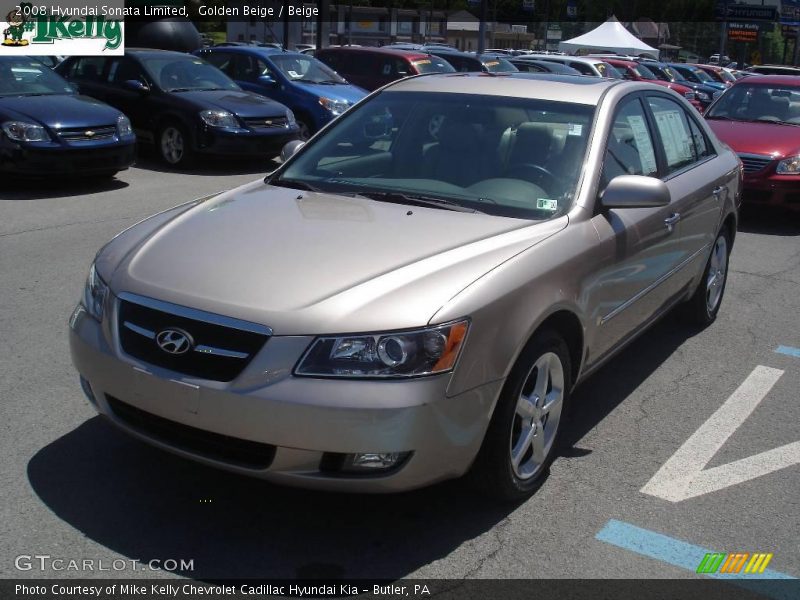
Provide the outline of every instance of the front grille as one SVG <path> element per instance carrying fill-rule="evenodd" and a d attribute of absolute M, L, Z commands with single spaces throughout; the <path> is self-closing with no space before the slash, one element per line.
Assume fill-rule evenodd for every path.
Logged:
<path fill-rule="evenodd" d="M 186 375 L 223 382 L 232 380 L 237 377 L 269 338 L 269 329 L 242 322 L 147 299 L 135 299 L 130 295 L 122 294 L 120 302 L 118 320 L 119 339 L 124 352 L 147 363 L 172 370 Z M 182 354 L 172 354 L 162 349 L 158 343 L 159 334 L 170 328 L 189 335 L 190 339 Z"/>
<path fill-rule="evenodd" d="M 115 125 L 106 125 L 108 126 L 91 127 L 69 128 L 61 129 L 57 131 L 60 138 L 66 141 L 87 141 L 110 138 L 116 135 L 117 130 Z"/>
<path fill-rule="evenodd" d="M 288 128 L 288 119 L 285 117 L 267 117 L 245 118 L 243 120 L 247 128 L 254 129 L 263 129 Z"/>
<path fill-rule="evenodd" d="M 763 169 L 773 160 L 771 156 L 747 154 L 738 154 L 744 166 L 744 172 L 747 174 L 757 172 Z"/>
<path fill-rule="evenodd" d="M 211 459 L 237 466 L 253 469 L 266 469 L 272 464 L 276 450 L 275 446 L 206 431 L 172 421 L 134 407 L 112 396 L 105 396 L 115 416 L 130 428 L 156 440 L 175 448 Z"/>

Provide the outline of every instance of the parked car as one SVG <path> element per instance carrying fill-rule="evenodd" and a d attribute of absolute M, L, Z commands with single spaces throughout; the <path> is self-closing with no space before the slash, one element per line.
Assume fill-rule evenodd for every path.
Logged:
<path fill-rule="evenodd" d="M 444 59 L 457 71 L 462 72 L 513 72 L 519 70 L 504 56 L 500 56 L 486 53 L 478 55 L 459 51 L 447 47 L 435 46 L 426 46 L 422 51 Z"/>
<path fill-rule="evenodd" d="M 717 96 L 721 93 L 719 89 L 694 81 L 686 80 L 683 74 L 673 69 L 669 64 L 648 59 L 639 61 L 644 65 L 660 80 L 679 84 L 687 87 L 694 91 L 696 100 L 698 101 L 704 110 L 710 105 L 716 95 Z"/>
<path fill-rule="evenodd" d="M 800 93 L 800 79 L 793 76 L 750 76 L 738 81 L 709 108 L 705 115 L 709 124 L 719 138 L 737 152 L 744 166 L 744 201 L 749 203 L 780 205 L 800 212 Z"/>
<path fill-rule="evenodd" d="M 367 95 L 366 91 L 349 83 L 326 65 L 312 56 L 266 48 L 211 48 L 194 53 L 222 70 L 244 89 L 268 97 L 289 107 L 294 114 L 299 130 L 299 139 L 307 139 L 325 125 Z"/>
<path fill-rule="evenodd" d="M 367 90 L 372 91 L 390 82 L 409 76 L 427 73 L 442 72 L 455 72 L 454 68 L 442 58 L 421 52 L 382 48 L 373 48 L 344 46 L 318 50 L 314 56 L 352 83 Z"/>
<path fill-rule="evenodd" d="M 0 172 L 48 178 L 56 176 L 89 174 L 99 177 L 110 177 L 132 165 L 135 155 L 135 139 L 129 119 L 121 112 L 97 100 L 79 95 L 70 84 L 34 57 L 0 56 Z"/>
<path fill-rule="evenodd" d="M 70 350 L 88 400 L 118 428 L 161 448 L 215 467 L 287 484 L 319 489 L 382 492 L 406 490 L 472 472 L 487 492 L 507 500 L 523 498 L 536 491 L 556 455 L 574 387 L 667 311 L 683 303 L 701 326 L 712 323 L 720 309 L 736 227 L 740 163 L 684 99 L 650 84 L 520 73 L 499 77 L 466 73 L 403 79 L 364 99 L 307 143 L 293 142 L 282 153 L 287 160 L 265 179 L 216 196 L 183 204 L 138 223 L 103 247 L 89 271 L 84 296 L 70 319 Z"/>
<path fill-rule="evenodd" d="M 564 64 L 533 59 L 528 56 L 520 56 L 509 60 L 519 71 L 526 72 L 543 72 L 570 75 L 581 75 L 581 73 L 575 69 Z"/>
<path fill-rule="evenodd" d="M 78 86 L 82 92 L 117 107 L 129 116 L 140 141 L 154 144 L 163 160 L 173 166 L 187 166 L 197 154 L 237 156 L 274 156 L 286 142 L 297 137 L 299 130 L 292 112 L 283 105 L 251 92 L 244 91 L 219 69 L 192 55 L 162 50 L 128 49 L 122 57 L 69 57 L 56 68 L 57 72 Z"/>
<path fill-rule="evenodd" d="M 645 81 L 657 85 L 671 89 L 688 100 L 701 113 L 704 107 L 695 97 L 695 93 L 691 88 L 676 82 L 661 80 L 641 62 L 621 59 L 609 58 L 604 59 L 622 74 L 624 79 L 635 81 Z"/>
<path fill-rule="evenodd" d="M 714 65 L 694 64 L 694 66 L 702 70 L 718 83 L 722 83 L 725 87 L 729 87 L 736 81 L 736 77 L 732 74 L 730 70 L 725 67 Z"/>
<path fill-rule="evenodd" d="M 680 63 L 668 63 L 668 66 L 679 74 L 683 80 L 701 84 L 714 89 L 717 95 L 726 89 L 725 84 L 715 80 L 703 70 L 696 66 L 690 64 Z"/>
<path fill-rule="evenodd" d="M 800 68 L 791 66 L 781 65 L 755 65 L 747 68 L 747 72 L 760 75 L 779 75 L 796 76 L 800 75 Z"/>
<path fill-rule="evenodd" d="M 607 62 L 603 60 L 595 58 L 569 56 L 565 55 L 542 54 L 531 55 L 542 61 L 554 62 L 566 65 L 577 70 L 582 74 L 597 77 L 621 79 L 622 75 Z"/>

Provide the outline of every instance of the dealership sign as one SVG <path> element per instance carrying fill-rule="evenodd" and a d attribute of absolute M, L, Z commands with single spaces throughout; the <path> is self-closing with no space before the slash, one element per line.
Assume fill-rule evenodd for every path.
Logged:
<path fill-rule="evenodd" d="M 124 55 L 124 26 L 122 20 L 111 17 L 101 11 L 90 11 L 88 15 L 65 7 L 55 11 L 41 6 L 35 6 L 29 3 L 13 4 L 3 17 L 0 9 L 0 31 L 4 35 L 0 47 L 0 55 Z"/>
<path fill-rule="evenodd" d="M 736 23 L 732 22 L 728 24 L 728 36 L 731 41 L 752 42 L 757 42 L 758 39 L 759 25 L 755 23 Z"/>

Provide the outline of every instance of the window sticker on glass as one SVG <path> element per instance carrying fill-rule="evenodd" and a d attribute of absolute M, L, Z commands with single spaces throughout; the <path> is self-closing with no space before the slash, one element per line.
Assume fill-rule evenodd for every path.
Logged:
<path fill-rule="evenodd" d="M 488 62 L 484 63 L 487 68 L 496 66 L 500 64 L 499 61 L 486 61 Z"/>
<path fill-rule="evenodd" d="M 302 77 L 300 74 L 293 70 L 289 70 L 288 73 L 291 77 L 296 79 Z"/>
<path fill-rule="evenodd" d="M 629 115 L 627 118 L 629 126 L 632 130 L 642 165 L 642 171 L 645 175 L 657 172 L 657 165 L 653 147 L 651 143 L 646 124 L 642 115 Z"/>
<path fill-rule="evenodd" d="M 581 124 L 577 124 L 569 123 L 568 135 L 577 136 L 583 135 L 582 134 L 582 129 L 583 125 Z"/>
<path fill-rule="evenodd" d="M 542 198 L 537 198 L 536 209 L 542 210 L 553 211 L 553 212 L 558 210 L 558 201 L 554 199 Z"/>
<path fill-rule="evenodd" d="M 692 160 L 692 154 L 691 143 L 688 133 L 685 128 L 681 114 L 677 111 L 663 111 L 654 113 L 658 127 L 664 141 L 664 145 L 668 163 L 672 166 Z"/>
<path fill-rule="evenodd" d="M 431 64 L 431 60 L 418 60 L 413 63 L 416 65 L 427 65 Z"/>

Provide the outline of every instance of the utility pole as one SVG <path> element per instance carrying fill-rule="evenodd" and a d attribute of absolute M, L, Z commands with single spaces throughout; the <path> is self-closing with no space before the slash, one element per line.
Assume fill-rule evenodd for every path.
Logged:
<path fill-rule="evenodd" d="M 289 51 L 289 16 L 288 1 L 285 1 L 283 8 L 283 42 L 282 46 L 284 51 Z"/>
<path fill-rule="evenodd" d="M 720 39 L 719 60 L 721 65 L 723 57 L 725 55 L 727 35 L 728 23 L 728 0 L 725 0 L 723 6 L 723 19 Z"/>
<path fill-rule="evenodd" d="M 488 10 L 488 0 L 481 0 L 480 19 L 479 24 L 478 39 L 477 54 L 480 55 L 485 51 L 486 22 Z"/>

